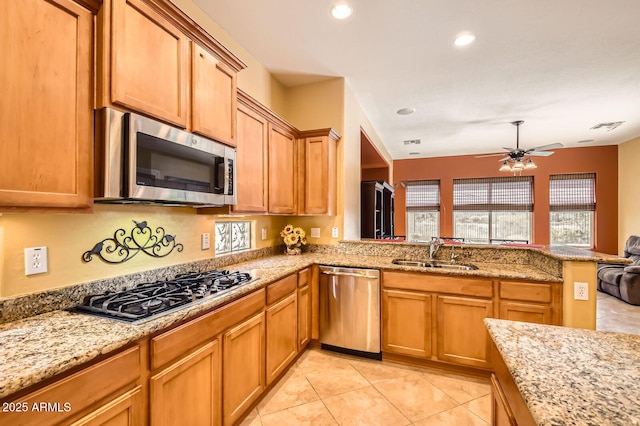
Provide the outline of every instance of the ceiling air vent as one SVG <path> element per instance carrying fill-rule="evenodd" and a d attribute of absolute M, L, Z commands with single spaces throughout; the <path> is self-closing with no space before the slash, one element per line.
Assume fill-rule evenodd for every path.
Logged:
<path fill-rule="evenodd" d="M 617 122 L 612 122 L 600 123 L 590 128 L 593 130 L 602 128 L 606 128 L 608 132 L 609 131 L 613 130 L 618 127 L 624 123 L 624 121 L 621 121 Z"/>
<path fill-rule="evenodd" d="M 417 145 L 421 144 L 421 140 L 419 139 L 415 139 L 411 140 L 406 140 L 404 141 L 404 145 Z"/>

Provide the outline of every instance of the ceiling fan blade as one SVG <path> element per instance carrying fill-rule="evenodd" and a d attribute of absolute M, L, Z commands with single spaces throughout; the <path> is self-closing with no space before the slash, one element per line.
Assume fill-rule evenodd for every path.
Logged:
<path fill-rule="evenodd" d="M 511 157 L 509 156 L 502 158 L 497 161 L 501 162 L 506 161 L 511 159 Z"/>
<path fill-rule="evenodd" d="M 482 158 L 498 156 L 503 156 L 506 154 L 502 153 L 495 153 L 493 154 L 489 154 L 476 156 L 473 158 Z"/>
<path fill-rule="evenodd" d="M 536 147 L 529 150 L 527 151 L 543 151 L 553 149 L 560 148 L 564 147 L 562 143 L 553 143 L 555 144 L 550 144 Z"/>
<path fill-rule="evenodd" d="M 514 150 L 514 148 L 502 147 L 502 149 L 503 149 L 510 152 Z"/>
<path fill-rule="evenodd" d="M 541 156 L 546 157 L 551 155 L 554 154 L 554 151 L 530 151 L 525 154 L 525 155 L 532 156 Z"/>

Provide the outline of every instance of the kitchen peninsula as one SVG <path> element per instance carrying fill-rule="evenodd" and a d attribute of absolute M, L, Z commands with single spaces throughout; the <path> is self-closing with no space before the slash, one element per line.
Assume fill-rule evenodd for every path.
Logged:
<path fill-rule="evenodd" d="M 518 298 L 501 291 L 501 287 L 525 289 L 528 296 L 538 297 L 537 288 L 547 289 L 556 303 L 569 273 L 570 279 L 591 280 L 595 292 L 595 262 L 619 261 L 618 257 L 565 249 L 477 246 L 456 246 L 457 262 L 475 264 L 478 270 L 428 270 L 424 268 L 393 264 L 394 259 L 428 259 L 430 249 L 426 245 L 406 243 L 383 243 L 360 241 L 344 241 L 337 245 L 309 247 L 311 251 L 300 256 L 282 256 L 273 249 L 255 251 L 233 256 L 216 258 L 187 265 L 180 265 L 116 280 L 110 290 L 118 290 L 118 286 L 135 284 L 128 280 L 144 281 L 152 277 L 168 277 L 187 270 L 203 270 L 222 267 L 249 271 L 257 279 L 219 298 L 206 301 L 139 325 L 133 325 L 64 311 L 96 288 L 106 291 L 104 282 L 62 289 L 41 294 L 0 300 L 0 306 L 5 324 L 0 325 L 0 355 L 4 361 L 0 369 L 0 399 L 5 403 L 39 388 L 41 382 L 53 386 L 58 378 L 75 376 L 89 369 L 96 361 L 107 362 L 118 356 L 138 368 L 140 373 L 124 379 L 122 383 L 137 383 L 138 395 L 146 395 L 150 378 L 160 378 L 149 371 L 168 364 L 149 365 L 150 342 L 168 336 L 175 330 L 188 329 L 191 325 L 212 315 L 213 324 L 222 324 L 216 313 L 224 310 L 235 315 L 247 306 L 244 302 L 251 299 L 252 312 L 266 313 L 288 300 L 269 296 L 270 289 L 280 289 L 288 286 L 289 278 L 297 276 L 298 290 L 309 289 L 307 293 L 297 292 L 294 280 L 289 294 L 301 307 L 305 300 L 310 300 L 311 339 L 317 339 L 317 264 L 381 269 L 383 273 L 383 290 L 394 296 L 421 292 L 430 294 L 434 301 L 480 300 L 488 310 L 477 311 L 488 317 L 504 318 L 501 305 L 513 306 L 512 300 Z M 384 349 L 385 335 L 391 342 L 393 330 L 383 326 L 383 355 L 403 356 L 420 364 L 427 361 L 456 366 L 477 367 L 486 372 L 491 366 L 490 359 L 482 360 L 451 356 L 451 350 L 440 350 L 441 344 L 449 339 L 446 328 L 432 334 L 423 355 L 416 357 L 405 352 Z M 193 345 L 194 355 L 215 358 L 220 350 L 220 338 L 208 344 L 197 339 Z M 550 323 L 567 324 L 558 313 L 570 311 L 565 303 L 560 312 L 555 311 L 552 302 L 547 308 L 537 299 L 529 305 L 553 311 Z M 396 290 L 393 280 L 400 273 L 417 287 L 407 290 Z M 439 250 L 438 259 L 445 261 L 450 258 L 450 245 Z M 252 393 L 255 402 L 270 384 L 262 382 L 260 389 Z M 483 317 L 474 316 L 474 325 L 484 330 Z M 445 285 L 459 290 L 464 297 L 457 297 Z M 470 288 L 482 288 L 480 295 L 468 293 Z M 426 324 L 440 324 L 436 314 Z M 232 413 L 234 419 L 240 418 L 245 410 Z M 227 328 L 229 337 L 233 337 L 234 328 Z M 298 347 L 297 353 L 304 351 L 306 343 Z M 479 353 L 483 356 L 486 352 L 482 344 Z M 593 270 L 593 278 L 583 273 Z M 385 289 L 385 273 L 390 287 Z M 285 368 L 274 374 L 273 381 Z M 136 396 L 144 401 L 149 397 Z M 595 303 L 595 293 L 590 300 Z"/>

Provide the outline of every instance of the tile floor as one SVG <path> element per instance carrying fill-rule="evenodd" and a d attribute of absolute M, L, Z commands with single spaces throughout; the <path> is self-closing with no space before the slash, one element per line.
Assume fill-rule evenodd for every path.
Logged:
<path fill-rule="evenodd" d="M 242 426 L 333 425 L 445 425 L 484 426 L 490 423 L 490 387 L 488 379 L 472 378 L 431 370 L 415 368 L 389 362 L 373 361 L 316 349 L 312 349 L 303 354 L 296 363 L 244 421 Z"/>
<path fill-rule="evenodd" d="M 600 331 L 612 331 L 640 335 L 640 306 L 631 305 L 608 294 L 598 291 L 597 294 L 596 306 L 597 310 L 596 315 L 596 329 Z"/>
<path fill-rule="evenodd" d="M 491 422 L 489 380 L 477 379 L 431 370 L 415 368 L 389 362 L 372 361 L 316 349 L 312 349 L 305 353 L 243 422 L 241 426 L 336 425 L 421 425 L 464 426 L 487 425 Z M 614 331 L 640 335 L 640 306 L 633 306 L 607 294 L 597 292 L 597 329 L 603 331 Z"/>

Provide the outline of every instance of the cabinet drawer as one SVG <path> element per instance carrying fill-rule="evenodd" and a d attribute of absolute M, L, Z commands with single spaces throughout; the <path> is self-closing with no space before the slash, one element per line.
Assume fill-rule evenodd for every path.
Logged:
<path fill-rule="evenodd" d="M 287 277 L 269 285 L 266 291 L 266 302 L 268 306 L 275 302 L 290 294 L 296 289 L 297 285 L 297 274 L 292 274 Z"/>
<path fill-rule="evenodd" d="M 311 270 L 310 268 L 306 268 L 298 272 L 298 287 L 301 288 L 305 286 L 309 283 Z"/>
<path fill-rule="evenodd" d="M 506 281 L 500 281 L 500 298 L 505 299 L 527 301 L 545 303 L 550 303 L 552 300 L 552 284 L 514 282 Z"/>
<path fill-rule="evenodd" d="M 449 293 L 489 298 L 493 296 L 492 284 L 492 280 L 463 277 L 454 277 L 434 275 L 423 273 L 415 273 L 391 272 L 383 271 L 382 278 L 383 287 L 390 288 L 413 290 L 426 292 Z"/>
<path fill-rule="evenodd" d="M 264 308 L 265 292 L 264 288 L 212 312 L 171 330 L 151 339 L 151 361 L 153 370 L 176 358 L 193 348 L 211 339 L 218 334 Z"/>
<path fill-rule="evenodd" d="M 80 371 L 19 399 L 19 403 L 26 403 L 29 408 L 28 413 L 20 412 L 4 413 L 0 414 L 0 423 L 8 425 L 31 425 L 58 424 L 65 419 L 82 411 L 97 402 L 127 385 L 136 381 L 140 375 L 140 347 L 136 346 Z M 60 403 L 59 411 L 37 411 L 31 410 L 34 404 L 44 403 Z M 64 412 L 66 402 L 72 407 L 70 411 Z"/>

